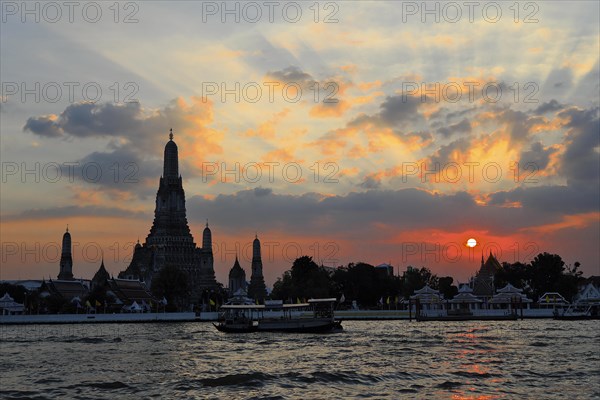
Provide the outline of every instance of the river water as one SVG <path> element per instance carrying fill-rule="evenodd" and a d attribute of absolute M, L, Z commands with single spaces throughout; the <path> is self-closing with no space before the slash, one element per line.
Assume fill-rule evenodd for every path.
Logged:
<path fill-rule="evenodd" d="M 296 399 L 397 398 L 448 399 L 476 398 L 481 399 L 527 398 L 536 399 L 581 399 L 600 398 L 600 321 L 527 320 L 523 321 L 471 322 L 344 321 L 345 332 L 332 334 L 286 334 L 270 333 L 228 334 L 217 332 L 210 323 L 179 323 L 0 326 L 0 399 L 34 398 L 39 399 L 74 398 L 136 399 L 143 398 Z"/>

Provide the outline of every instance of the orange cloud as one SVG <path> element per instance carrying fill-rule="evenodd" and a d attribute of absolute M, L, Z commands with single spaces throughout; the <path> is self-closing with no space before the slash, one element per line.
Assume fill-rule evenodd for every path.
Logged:
<path fill-rule="evenodd" d="M 322 102 L 311 108 L 309 115 L 313 117 L 323 118 L 330 117 L 340 117 L 351 107 L 350 103 L 344 100 L 339 100 L 334 103 L 328 103 Z"/>
<path fill-rule="evenodd" d="M 534 232 L 540 234 L 545 234 L 564 229 L 581 229 L 600 222 L 600 212 L 591 212 L 587 213 L 574 215 L 565 215 L 560 222 L 521 229 L 524 231 L 529 232 Z"/>
<path fill-rule="evenodd" d="M 289 114 L 291 110 L 287 108 L 277 113 L 273 114 L 270 119 L 260 124 L 257 129 L 248 129 L 244 134 L 245 136 L 250 137 L 260 137 L 266 139 L 274 139 L 276 136 L 276 126 Z"/>

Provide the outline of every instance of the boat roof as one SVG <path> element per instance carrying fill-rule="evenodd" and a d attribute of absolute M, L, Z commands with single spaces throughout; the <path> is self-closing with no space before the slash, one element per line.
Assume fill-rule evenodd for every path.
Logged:
<path fill-rule="evenodd" d="M 335 302 L 338 300 L 335 298 L 321 298 L 317 299 L 310 299 L 309 298 L 308 303 L 324 303 Z"/>
<path fill-rule="evenodd" d="M 252 304 L 246 305 L 231 305 L 225 304 L 220 307 L 220 309 L 232 309 L 261 310 L 265 310 L 281 308 L 287 309 L 296 308 L 307 307 L 311 305 L 308 303 L 300 303 L 298 304 L 284 304 L 280 306 L 269 306 Z"/>

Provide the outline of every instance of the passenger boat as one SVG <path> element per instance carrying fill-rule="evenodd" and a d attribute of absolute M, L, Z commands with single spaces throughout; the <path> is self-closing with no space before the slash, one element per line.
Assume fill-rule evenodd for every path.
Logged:
<path fill-rule="evenodd" d="M 284 304 L 280 301 L 270 301 L 263 305 L 224 305 L 220 307 L 220 322 L 212 325 L 221 332 L 234 333 L 263 332 L 279 332 L 312 333 L 331 332 L 342 330 L 341 321 L 335 319 L 334 315 L 335 297 L 325 299 L 310 299 L 307 303 L 295 304 Z"/>
<path fill-rule="evenodd" d="M 576 305 L 571 305 L 566 309 L 559 311 L 557 308 L 554 312 L 554 319 L 559 320 L 596 320 L 600 319 L 600 304 L 596 304 L 588 305 L 589 304 L 580 305 L 574 304 Z"/>

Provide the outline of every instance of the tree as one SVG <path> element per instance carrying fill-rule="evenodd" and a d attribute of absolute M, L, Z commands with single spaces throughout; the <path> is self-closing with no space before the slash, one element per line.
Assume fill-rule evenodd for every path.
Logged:
<path fill-rule="evenodd" d="M 559 255 L 544 252 L 537 255 L 531 263 L 530 270 L 530 277 L 531 281 L 530 285 L 532 289 L 534 301 L 536 300 L 545 292 L 559 291 L 559 282 L 563 276 L 563 272 L 565 271 L 565 263 Z"/>
<path fill-rule="evenodd" d="M 438 289 L 443 296 L 444 299 L 451 299 L 458 294 L 458 288 L 452 284 L 453 282 L 453 278 L 449 276 L 444 277 L 440 277 L 438 280 Z"/>
<path fill-rule="evenodd" d="M 332 296 L 334 293 L 333 283 L 329 272 L 322 267 L 320 267 L 308 256 L 302 256 L 295 260 L 290 271 L 286 271 L 281 278 L 276 281 L 273 288 L 272 297 L 285 300 L 290 299 L 294 300 L 297 298 L 319 298 Z"/>
<path fill-rule="evenodd" d="M 338 296 L 344 295 L 347 300 L 355 300 L 362 306 L 374 306 L 378 304 L 380 299 L 394 298 L 400 293 L 400 280 L 396 277 L 392 275 L 388 275 L 387 271 L 379 270 L 367 263 L 360 262 L 358 263 L 351 263 L 344 267 L 339 267 L 333 275 L 333 279 Z"/>
<path fill-rule="evenodd" d="M 494 276 L 494 284 L 496 288 L 501 288 L 510 283 L 512 285 L 518 288 L 523 288 L 526 294 L 530 294 L 531 288 L 529 287 L 531 278 L 531 266 L 518 262 L 512 264 L 504 262 L 501 269 L 498 270 Z"/>
<path fill-rule="evenodd" d="M 423 288 L 426 284 L 436 289 L 438 286 L 438 277 L 432 273 L 428 268 L 423 267 L 419 269 L 409 266 L 402 276 L 401 281 L 402 295 L 407 299 L 415 292 L 413 291 Z"/>

